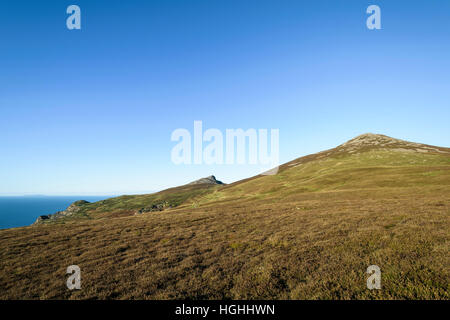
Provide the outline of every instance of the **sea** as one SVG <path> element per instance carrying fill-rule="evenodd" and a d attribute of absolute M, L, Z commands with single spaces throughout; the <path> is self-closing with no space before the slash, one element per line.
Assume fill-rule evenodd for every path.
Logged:
<path fill-rule="evenodd" d="M 78 200 L 85 200 L 91 202 L 95 202 L 109 198 L 112 196 L 0 196 L 0 229 L 5 229 L 26 226 L 30 225 L 41 215 L 51 214 L 60 211 L 64 210 L 72 203 Z"/>

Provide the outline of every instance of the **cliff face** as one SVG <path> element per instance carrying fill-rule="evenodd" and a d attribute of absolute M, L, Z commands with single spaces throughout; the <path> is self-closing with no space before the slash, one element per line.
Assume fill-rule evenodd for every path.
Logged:
<path fill-rule="evenodd" d="M 58 219 L 58 218 L 70 216 L 80 211 L 81 208 L 85 205 L 91 203 L 89 202 L 84 200 L 80 200 L 73 203 L 65 210 L 57 212 L 53 214 L 43 215 L 39 216 L 35 222 L 34 221 L 33 226 L 41 223 L 45 221 Z"/>

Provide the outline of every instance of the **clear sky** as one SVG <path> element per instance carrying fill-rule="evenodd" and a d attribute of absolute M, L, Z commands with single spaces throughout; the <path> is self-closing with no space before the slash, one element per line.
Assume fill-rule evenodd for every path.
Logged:
<path fill-rule="evenodd" d="M 202 120 L 204 128 L 268 128 L 280 129 L 280 162 L 336 146 L 361 133 L 373 132 L 422 143 L 450 147 L 450 1 L 380 1 L 335 0 L 331 1 L 198 0 L 106 1 L 91 0 L 51 1 L 1 0 L 0 6 L 0 194 L 117 194 L 147 192 L 181 184 L 212 174 L 227 183 L 256 174 L 258 167 L 242 165 L 176 165 L 171 162 L 171 133 L 178 128 L 193 130 L 193 120 Z M 66 8 L 72 3 L 81 7 L 82 30 L 68 30 L 66 26 Z M 382 30 L 366 29 L 366 8 L 372 4 L 380 5 Z"/>

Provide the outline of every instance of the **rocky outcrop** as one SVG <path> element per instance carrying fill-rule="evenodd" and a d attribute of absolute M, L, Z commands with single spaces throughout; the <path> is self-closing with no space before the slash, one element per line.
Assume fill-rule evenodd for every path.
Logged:
<path fill-rule="evenodd" d="M 59 219 L 65 217 L 70 216 L 77 213 L 81 210 L 83 206 L 90 203 L 90 202 L 84 200 L 80 200 L 71 204 L 66 210 L 57 212 L 53 214 L 43 215 L 39 216 L 35 222 L 34 221 L 33 225 L 36 225 L 46 221 L 49 221 Z"/>
<path fill-rule="evenodd" d="M 153 204 L 146 207 L 140 209 L 135 212 L 135 215 L 144 214 L 142 213 L 151 212 L 162 211 L 166 209 L 174 207 L 168 201 L 164 201 L 162 202 Z"/>
<path fill-rule="evenodd" d="M 214 175 L 213 175 L 206 177 L 192 182 L 187 185 L 202 184 L 213 184 L 211 185 L 220 184 L 224 184 L 224 183 L 216 179 Z"/>

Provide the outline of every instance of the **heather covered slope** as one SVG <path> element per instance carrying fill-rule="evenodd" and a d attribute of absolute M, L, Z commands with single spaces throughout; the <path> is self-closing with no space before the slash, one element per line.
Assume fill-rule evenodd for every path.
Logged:
<path fill-rule="evenodd" d="M 294 160 L 281 166 L 278 174 L 266 176 L 262 175 L 234 183 L 205 195 L 201 200 L 206 203 L 213 200 L 250 199 L 284 199 L 296 196 L 303 193 L 345 190 L 382 189 L 428 186 L 448 186 L 450 182 L 450 149 L 414 143 L 392 138 L 383 135 L 363 134 L 335 148 Z"/>
<path fill-rule="evenodd" d="M 379 135 L 365 134 L 333 149 L 294 160 L 282 166 L 277 175 L 255 177 L 229 185 L 175 189 L 177 205 L 167 209 L 133 214 L 139 209 L 166 198 L 172 191 L 165 191 L 154 199 L 147 195 L 111 199 L 107 204 L 95 203 L 82 219 L 74 218 L 55 223 L 0 231 L 0 298 L 44 298 L 156 299 L 191 298 L 195 299 L 250 298 L 279 299 L 356 299 L 377 298 L 400 299 L 449 299 L 450 225 L 450 149 L 416 144 Z M 65 269 L 72 264 L 79 265 L 82 271 L 82 290 L 67 291 Z M 371 291 L 366 288 L 366 268 L 371 264 L 379 265 L 382 273 L 382 290 Z"/>

